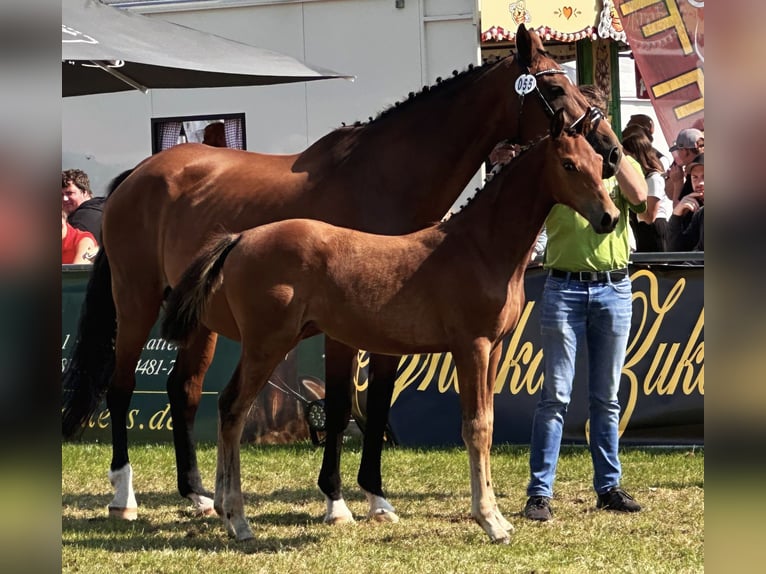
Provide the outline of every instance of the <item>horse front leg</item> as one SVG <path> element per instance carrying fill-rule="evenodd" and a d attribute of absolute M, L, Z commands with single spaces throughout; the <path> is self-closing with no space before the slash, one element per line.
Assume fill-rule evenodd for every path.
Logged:
<path fill-rule="evenodd" d="M 177 473 L 177 484 L 180 495 L 191 500 L 196 513 L 200 515 L 209 515 L 214 512 L 213 495 L 203 487 L 196 456 L 196 446 L 193 436 L 195 420 L 201 397 L 204 378 L 214 356 L 217 335 L 205 328 L 197 332 L 186 346 L 180 349 L 167 383 L 167 390 L 173 423 L 173 435 Z"/>
<path fill-rule="evenodd" d="M 496 515 L 496 505 L 490 477 L 488 473 L 492 426 L 491 409 L 493 405 L 491 397 L 493 389 L 489 387 L 487 380 L 491 343 L 484 338 L 473 342 L 469 349 L 453 351 L 460 389 L 460 397 L 462 416 L 462 437 L 468 449 L 472 496 L 471 515 L 489 536 L 493 543 L 510 543 L 510 535 Z"/>
<path fill-rule="evenodd" d="M 502 343 L 500 340 L 490 354 L 487 375 L 487 386 L 489 390 L 488 400 L 489 402 L 488 417 L 489 435 L 489 442 L 486 457 L 486 468 L 485 470 L 493 502 L 495 517 L 503 528 L 510 533 L 513 533 L 514 529 L 513 525 L 503 516 L 497 505 L 494 490 L 494 484 L 491 477 L 491 469 L 490 456 L 493 438 L 494 422 L 494 390 L 496 379 L 497 369 L 502 352 Z"/>
<path fill-rule="evenodd" d="M 317 483 L 326 500 L 326 511 L 323 521 L 332 525 L 353 522 L 354 518 L 342 495 L 342 482 L 340 474 L 340 461 L 344 433 L 347 427 L 351 411 L 351 364 L 356 351 L 325 335 L 325 392 L 326 436 L 322 464 Z"/>
<path fill-rule="evenodd" d="M 358 483 L 365 493 L 369 505 L 368 518 L 378 522 L 398 522 L 399 518 L 394 508 L 387 500 L 382 489 L 381 460 L 385 429 L 387 424 L 398 364 L 400 359 L 396 357 L 377 355 L 370 355 L 370 361 L 366 408 L 367 417 L 363 441 L 363 447 L 358 476 Z"/>

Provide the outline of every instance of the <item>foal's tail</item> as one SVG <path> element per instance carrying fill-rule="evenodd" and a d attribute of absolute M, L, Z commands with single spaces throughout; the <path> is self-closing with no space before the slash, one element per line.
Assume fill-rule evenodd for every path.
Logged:
<path fill-rule="evenodd" d="M 97 253 L 90 275 L 81 311 L 75 342 L 66 368 L 62 376 L 63 397 L 62 420 L 62 433 L 65 438 L 71 438 L 85 430 L 83 424 L 96 410 L 109 386 L 115 362 L 114 340 L 116 333 L 116 309 L 112 295 L 111 268 L 103 246 Z M 107 197 L 132 173 L 133 168 L 122 172 L 109 183 Z"/>
<path fill-rule="evenodd" d="M 200 323 L 210 296 L 220 285 L 222 280 L 220 276 L 226 257 L 241 239 L 242 234 L 227 234 L 214 237 L 185 271 L 178 284 L 170 293 L 166 301 L 164 317 L 161 326 L 161 337 L 182 346 L 187 342 L 190 335 L 196 330 Z"/>
<path fill-rule="evenodd" d="M 114 341 L 116 330 L 116 310 L 112 296 L 110 265 L 104 250 L 100 249 L 96 256 L 88 283 L 79 321 L 77 334 L 72 352 L 63 376 L 63 393 L 62 430 L 64 438 L 71 438 L 83 430 L 83 424 L 95 411 L 108 388 L 115 362 Z"/>

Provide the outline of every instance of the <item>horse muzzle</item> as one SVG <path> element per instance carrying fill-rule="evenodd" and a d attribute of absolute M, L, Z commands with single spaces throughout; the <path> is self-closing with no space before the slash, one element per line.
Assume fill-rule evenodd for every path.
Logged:
<path fill-rule="evenodd" d="M 608 138 L 601 136 L 594 128 L 587 134 L 586 139 L 591 146 L 601 155 L 603 160 L 602 169 L 602 178 L 605 179 L 612 177 L 617 172 L 617 168 L 622 156 L 622 151 L 620 147 L 616 145 L 610 145 Z"/>

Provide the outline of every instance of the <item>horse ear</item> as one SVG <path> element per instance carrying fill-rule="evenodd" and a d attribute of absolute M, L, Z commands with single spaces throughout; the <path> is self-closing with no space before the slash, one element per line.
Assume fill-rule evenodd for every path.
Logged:
<path fill-rule="evenodd" d="M 517 48 L 517 56 L 520 65 L 527 67 L 531 66 L 532 58 L 532 39 L 524 24 L 523 23 L 519 25 L 516 33 L 515 40 Z"/>
<path fill-rule="evenodd" d="M 582 121 L 579 122 L 577 129 L 577 133 L 582 135 L 586 135 L 590 133 L 591 125 L 591 118 L 589 113 L 586 113 Z"/>
<path fill-rule="evenodd" d="M 564 116 L 565 112 L 563 108 L 559 108 L 554 114 L 551 120 L 550 131 L 551 137 L 555 139 L 560 137 L 564 129 Z"/>

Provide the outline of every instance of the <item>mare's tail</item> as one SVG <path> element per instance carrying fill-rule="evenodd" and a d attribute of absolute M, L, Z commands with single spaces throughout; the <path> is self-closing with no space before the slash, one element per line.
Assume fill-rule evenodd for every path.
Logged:
<path fill-rule="evenodd" d="M 96 410 L 109 386 L 115 362 L 114 340 L 116 333 L 116 309 L 112 295 L 111 268 L 103 246 L 98 252 L 91 271 L 79 320 L 78 329 L 70 359 L 62 376 L 63 396 L 62 421 L 62 430 L 64 438 L 71 438 L 84 430 L 83 425 Z M 133 172 L 133 168 L 122 172 L 109 183 L 107 197 Z"/>
<path fill-rule="evenodd" d="M 187 342 L 189 337 L 197 328 L 202 320 L 209 297 L 221 284 L 221 273 L 225 259 L 241 238 L 241 234 L 228 234 L 213 238 L 186 270 L 177 285 L 170 293 L 166 301 L 164 316 L 161 326 L 161 337 L 182 346 Z"/>
<path fill-rule="evenodd" d="M 114 342 L 116 331 L 116 310 L 112 296 L 110 265 L 104 250 L 100 249 L 96 256 L 88 283 L 78 326 L 78 330 L 71 356 L 63 376 L 63 396 L 62 429 L 64 438 L 71 438 L 83 429 L 83 424 L 96 410 L 109 385 L 115 361 Z"/>

